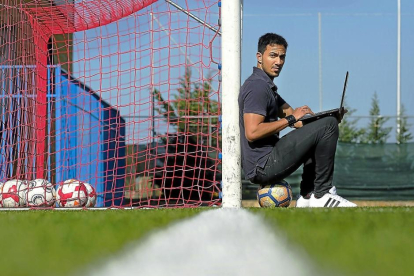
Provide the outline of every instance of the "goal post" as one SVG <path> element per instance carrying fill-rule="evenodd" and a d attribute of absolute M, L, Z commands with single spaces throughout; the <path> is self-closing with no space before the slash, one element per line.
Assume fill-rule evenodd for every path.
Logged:
<path fill-rule="evenodd" d="M 222 118 L 222 133 L 223 137 L 222 144 L 222 160 L 223 164 L 222 173 L 222 188 L 223 202 L 222 206 L 225 208 L 241 208 L 241 158 L 240 139 L 239 118 L 238 97 L 241 79 L 241 0 L 224 0 L 222 4 L 221 22 L 222 26 L 222 83 L 223 87 L 222 96 L 223 100 L 222 109 L 223 113 Z"/>

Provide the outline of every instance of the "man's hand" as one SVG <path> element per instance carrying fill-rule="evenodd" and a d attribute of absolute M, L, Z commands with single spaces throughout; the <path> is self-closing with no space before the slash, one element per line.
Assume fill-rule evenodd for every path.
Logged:
<path fill-rule="evenodd" d="M 340 111 L 339 110 L 339 114 L 337 118 L 339 124 L 341 122 L 344 116 L 348 111 L 348 110 L 343 107 L 342 107 Z"/>
<path fill-rule="evenodd" d="M 298 120 L 304 116 L 306 114 L 310 114 L 314 115 L 314 113 L 307 105 L 294 109 L 289 105 L 286 102 L 282 107 L 282 111 L 279 115 L 280 118 L 283 118 L 287 116 L 292 115 L 294 116 L 296 120 Z M 295 129 L 296 128 L 299 128 L 303 126 L 303 122 L 299 121 L 294 124 Z"/>
<path fill-rule="evenodd" d="M 296 120 L 298 120 L 304 116 L 306 114 L 310 114 L 314 115 L 314 113 L 306 104 L 305 106 L 299 107 L 295 109 L 294 110 L 292 115 L 294 116 Z"/>
<path fill-rule="evenodd" d="M 295 118 L 297 120 L 299 120 L 301 118 L 306 114 L 312 114 L 313 116 L 314 112 L 306 105 L 295 109 L 294 110 L 292 114 Z M 303 126 L 303 122 L 299 121 L 294 124 L 295 129 L 296 128 L 300 128 Z"/>

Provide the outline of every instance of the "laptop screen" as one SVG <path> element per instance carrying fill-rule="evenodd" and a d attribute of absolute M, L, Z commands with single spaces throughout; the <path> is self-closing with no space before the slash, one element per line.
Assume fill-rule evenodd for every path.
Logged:
<path fill-rule="evenodd" d="M 342 108 L 344 103 L 345 91 L 346 91 L 348 78 L 349 73 L 347 70 L 346 75 L 344 85 L 342 97 L 340 107 L 341 110 Z"/>

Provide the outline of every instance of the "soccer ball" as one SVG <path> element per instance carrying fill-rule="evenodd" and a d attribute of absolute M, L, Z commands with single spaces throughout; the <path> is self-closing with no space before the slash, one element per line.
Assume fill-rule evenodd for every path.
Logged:
<path fill-rule="evenodd" d="M 96 203 L 96 191 L 94 187 L 88 183 L 84 182 L 83 184 L 84 184 L 86 188 L 88 193 L 88 197 L 87 202 L 85 206 L 86 207 L 94 207 Z"/>
<path fill-rule="evenodd" d="M 11 208 L 20 207 L 24 207 L 26 202 L 25 201 L 25 197 L 27 190 L 27 186 L 26 181 L 16 180 L 18 179 L 11 179 L 13 180 L 6 181 L 2 186 L 0 191 L 2 196 L 1 197 L 1 203 L 2 207 Z"/>
<path fill-rule="evenodd" d="M 88 193 L 86 188 L 83 182 L 74 179 L 70 179 L 65 181 L 61 184 L 57 190 L 56 201 L 59 207 L 82 207 L 86 205 L 88 198 Z"/>
<path fill-rule="evenodd" d="M 52 183 L 44 179 L 37 179 L 28 182 L 28 185 L 26 197 L 26 203 L 28 207 L 48 207 L 52 206 L 55 202 L 56 193 Z"/>
<path fill-rule="evenodd" d="M 257 198 L 260 206 L 265 208 L 280 207 L 287 207 L 290 205 L 292 198 L 292 193 L 290 185 L 285 181 L 282 180 L 274 184 L 266 186 L 258 190 L 257 194 Z"/>

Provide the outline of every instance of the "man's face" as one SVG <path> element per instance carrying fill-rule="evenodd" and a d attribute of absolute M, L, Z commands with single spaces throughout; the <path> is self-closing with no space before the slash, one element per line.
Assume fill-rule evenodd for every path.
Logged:
<path fill-rule="evenodd" d="M 257 67 L 261 69 L 272 79 L 279 76 L 285 62 L 286 53 L 286 49 L 283 45 L 274 44 L 270 45 L 267 45 L 264 53 L 262 55 L 259 51 L 257 54 L 257 63 L 258 61 Z"/>

